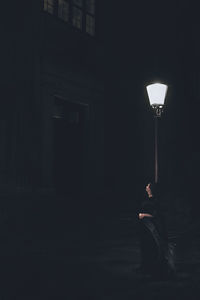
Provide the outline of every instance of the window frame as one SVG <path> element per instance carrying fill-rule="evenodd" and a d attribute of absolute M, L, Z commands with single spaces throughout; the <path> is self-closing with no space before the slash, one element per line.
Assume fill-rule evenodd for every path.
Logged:
<path fill-rule="evenodd" d="M 53 13 L 49 12 L 48 9 L 48 1 L 50 0 L 42 0 L 42 8 L 44 12 L 48 14 L 57 18 L 63 22 L 64 22 L 70 25 L 74 28 L 92 37 L 95 37 L 96 33 L 96 0 L 94 0 L 94 14 L 93 14 L 87 10 L 86 5 L 86 0 L 82 0 L 82 5 L 80 6 L 77 4 L 73 3 L 73 0 L 67 0 L 65 1 L 69 3 L 68 19 L 66 20 L 62 17 L 59 16 L 59 0 L 53 0 L 54 4 L 53 9 Z M 75 8 L 81 11 L 82 15 L 81 28 L 80 28 L 73 24 L 73 8 Z M 94 21 L 94 30 L 93 34 L 87 31 L 87 24 L 86 20 L 87 16 L 90 16 Z M 45 2 L 47 5 L 47 9 L 45 9 Z"/>
<path fill-rule="evenodd" d="M 68 13 L 67 20 L 62 16 L 63 17 L 59 16 L 59 2 L 60 0 L 57 0 L 58 11 L 57 14 L 58 19 L 64 21 L 65 23 L 69 23 L 70 21 L 70 0 L 61 0 L 63 1 L 67 3 L 68 5 Z"/>

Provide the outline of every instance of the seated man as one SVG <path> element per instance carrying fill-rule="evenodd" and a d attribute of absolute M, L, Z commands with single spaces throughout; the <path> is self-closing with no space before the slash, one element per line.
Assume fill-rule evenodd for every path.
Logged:
<path fill-rule="evenodd" d="M 164 218 L 160 208 L 160 204 L 158 200 L 158 196 L 157 185 L 149 183 L 146 187 L 146 191 L 148 196 L 142 203 L 138 216 L 140 224 L 140 239 L 141 261 L 141 270 L 143 274 L 149 274 L 153 276 L 164 277 L 170 274 L 174 273 L 175 269 L 174 265 L 174 261 L 169 250 L 169 246 L 167 233 Z"/>

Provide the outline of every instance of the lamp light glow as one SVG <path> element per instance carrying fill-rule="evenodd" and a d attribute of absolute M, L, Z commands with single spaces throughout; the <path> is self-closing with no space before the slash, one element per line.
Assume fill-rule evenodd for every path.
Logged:
<path fill-rule="evenodd" d="M 165 99 L 168 87 L 167 85 L 159 83 L 153 83 L 155 84 L 151 84 L 146 87 L 149 99 L 150 105 L 153 106 L 164 106 Z"/>

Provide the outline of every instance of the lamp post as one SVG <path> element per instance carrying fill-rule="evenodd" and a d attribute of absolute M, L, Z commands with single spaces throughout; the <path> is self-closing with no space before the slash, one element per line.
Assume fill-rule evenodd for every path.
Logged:
<path fill-rule="evenodd" d="M 149 101 L 154 113 L 155 136 L 155 182 L 156 184 L 158 181 L 158 118 L 160 118 L 162 114 L 164 108 L 164 104 L 167 91 L 168 87 L 167 85 L 159 83 L 153 83 L 155 84 L 151 84 L 146 87 L 149 99 Z"/>

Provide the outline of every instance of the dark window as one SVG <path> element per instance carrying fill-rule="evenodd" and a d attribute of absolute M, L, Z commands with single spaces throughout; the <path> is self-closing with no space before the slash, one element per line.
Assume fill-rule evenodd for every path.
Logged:
<path fill-rule="evenodd" d="M 95 34 L 95 21 L 93 16 L 87 15 L 86 16 L 86 32 L 91 35 L 94 36 Z"/>
<path fill-rule="evenodd" d="M 87 13 L 91 14 L 92 15 L 96 14 L 95 13 L 95 0 L 86 0 L 86 9 Z"/>
<path fill-rule="evenodd" d="M 55 0 L 44 0 L 44 10 L 51 14 L 54 14 L 55 4 Z"/>
<path fill-rule="evenodd" d="M 70 21 L 69 20 L 69 1 L 67 0 L 58 0 L 58 17 L 66 22 Z"/>
<path fill-rule="evenodd" d="M 76 28 L 92 36 L 96 35 L 95 34 L 95 0 L 43 0 L 43 7 L 44 11 L 48 12 L 48 13 L 58 17 L 60 19 L 71 24 L 72 25 Z"/>
<path fill-rule="evenodd" d="M 79 29 L 82 29 L 83 15 L 83 14 L 82 10 L 76 7 L 73 7 L 73 26 Z"/>
<path fill-rule="evenodd" d="M 95 0 L 86 0 L 86 32 L 91 35 L 94 36 L 95 34 Z"/>

